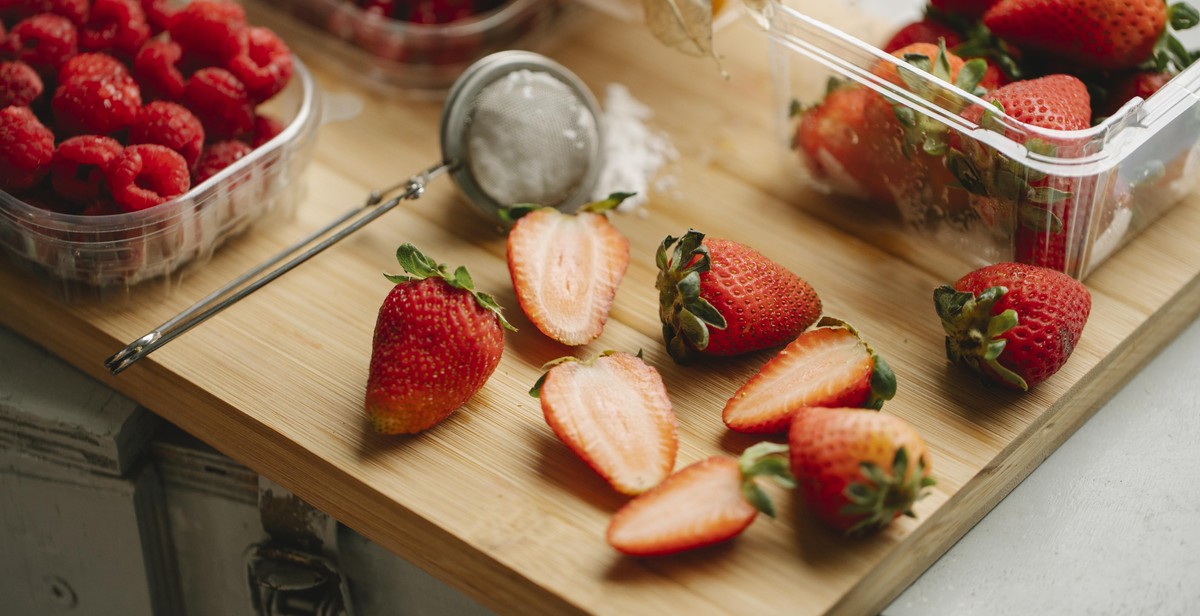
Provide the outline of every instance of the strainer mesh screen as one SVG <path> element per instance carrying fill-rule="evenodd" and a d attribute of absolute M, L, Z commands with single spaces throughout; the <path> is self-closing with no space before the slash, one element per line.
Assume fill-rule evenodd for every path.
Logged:
<path fill-rule="evenodd" d="M 554 206 L 567 199 L 582 183 L 598 152 L 598 135 L 595 117 L 576 91 L 549 73 L 522 69 L 509 73 L 483 88 L 475 99 L 466 130 L 469 168 L 480 188 L 502 206 L 526 202 Z"/>

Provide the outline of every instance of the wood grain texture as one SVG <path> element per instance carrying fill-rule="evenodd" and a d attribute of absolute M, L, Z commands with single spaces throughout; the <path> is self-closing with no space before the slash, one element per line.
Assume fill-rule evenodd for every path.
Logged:
<path fill-rule="evenodd" d="M 640 29 L 590 14 L 549 54 L 579 74 L 596 93 L 618 81 L 655 112 L 654 125 L 669 134 L 681 156 L 664 170 L 676 187 L 654 193 L 643 211 L 613 220 L 631 240 L 634 258 L 604 335 L 586 348 L 568 349 L 546 339 L 519 313 L 503 259 L 504 239 L 460 201 L 449 182 L 439 180 L 420 201 L 399 209 L 113 379 L 101 367 L 105 357 L 214 288 L 356 202 L 374 187 L 387 185 L 438 160 L 438 104 L 378 98 L 309 57 L 324 89 L 361 94 L 365 108 L 360 118 L 323 126 L 307 177 L 308 194 L 294 221 L 262 226 L 230 243 L 167 297 L 147 287 L 126 302 L 106 305 L 65 305 L 43 292 L 40 284 L 7 265 L 0 269 L 0 323 L 25 335 L 369 537 L 501 613 L 876 613 L 1014 486 L 1197 313 L 1200 246 L 1188 237 L 1200 228 L 1200 200 L 1182 203 L 1089 278 L 1095 312 L 1065 370 L 1026 395 L 988 389 L 946 362 L 932 299 L 932 288 L 965 272 L 965 263 L 893 234 L 857 235 L 810 211 L 826 199 L 793 181 L 772 127 L 765 36 L 745 24 L 721 34 L 728 82 L 708 62 L 665 51 Z M 679 467 L 714 453 L 736 454 L 757 440 L 726 431 L 719 417 L 724 402 L 769 355 L 684 368 L 672 363 L 661 346 L 652 252 L 663 237 L 693 228 L 748 243 L 806 278 L 824 298 L 826 313 L 854 323 L 897 372 L 900 392 L 884 409 L 913 423 L 929 441 L 938 485 L 909 518 L 866 540 L 845 540 L 824 529 L 791 494 L 769 487 L 780 509 L 777 520 L 761 519 L 736 541 L 693 554 L 647 561 L 620 557 L 602 539 L 610 515 L 625 501 L 554 438 L 527 392 L 545 361 L 570 353 L 584 358 L 606 349 L 643 351 L 663 375 L 680 423 Z M 388 285 L 380 273 L 395 270 L 394 250 L 410 240 L 438 260 L 470 267 L 478 287 L 495 294 L 520 332 L 507 335 L 505 358 L 485 388 L 443 424 L 415 437 L 385 437 L 369 432 L 362 409 L 372 326 Z"/>

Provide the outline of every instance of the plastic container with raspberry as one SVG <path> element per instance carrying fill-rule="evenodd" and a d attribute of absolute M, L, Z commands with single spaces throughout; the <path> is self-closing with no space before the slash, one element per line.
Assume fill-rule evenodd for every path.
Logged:
<path fill-rule="evenodd" d="M 309 159 L 319 119 L 318 91 L 310 74 L 273 32 L 247 23 L 238 4 L 203 0 L 180 6 L 158 0 L 76 0 L 52 3 L 22 2 L 0 7 L 6 34 L 0 38 L 0 246 L 17 263 L 43 275 L 64 299 L 107 298 L 149 279 L 160 280 L 170 290 L 185 265 L 202 265 L 220 244 L 267 214 L 291 214 L 304 184 L 297 181 Z"/>
<path fill-rule="evenodd" d="M 813 211 L 910 259 L 975 266 L 998 261 L 1018 261 L 1050 267 L 1082 279 L 1196 188 L 1200 179 L 1200 66 L 1191 63 L 1200 32 L 1184 29 L 1200 20 L 1200 14 L 1155 0 L 1137 3 L 1151 28 L 1117 36 L 1120 44 L 1074 47 L 1070 35 L 1025 37 L 1012 24 L 1019 13 L 1025 29 L 1070 26 L 1101 31 L 1126 23 L 1083 12 L 1067 20 L 1050 19 L 1068 10 L 1035 16 L 1035 4 L 992 0 L 865 0 L 851 4 L 812 0 L 780 0 L 771 4 L 769 35 L 778 131 L 787 147 L 787 165 L 804 184 L 830 194 L 828 198 L 807 198 Z M 1176 35 L 1182 42 L 1156 47 Z"/>
<path fill-rule="evenodd" d="M 280 32 L 298 31 L 294 40 L 303 40 L 317 48 L 314 57 L 331 60 L 360 78 L 365 85 L 385 94 L 398 94 L 424 98 L 441 97 L 460 73 L 474 61 L 491 53 L 507 49 L 534 49 L 545 45 L 549 38 L 550 29 L 564 13 L 567 0 L 254 0 L 247 3 L 247 10 Z"/>

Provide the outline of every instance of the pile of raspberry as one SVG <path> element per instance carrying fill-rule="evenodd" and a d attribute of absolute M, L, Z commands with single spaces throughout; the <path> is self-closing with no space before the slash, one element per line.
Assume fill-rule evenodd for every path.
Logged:
<path fill-rule="evenodd" d="M 417 24 L 444 24 L 468 18 L 493 9 L 503 4 L 503 0 L 354 0 L 356 4 L 368 12 L 377 14 L 381 16 Z"/>
<path fill-rule="evenodd" d="M 0 188 L 34 205 L 60 213 L 102 215 L 143 210 L 178 197 L 282 132 L 280 121 L 257 112 L 257 106 L 282 91 L 293 74 L 293 61 L 287 45 L 269 29 L 247 25 L 243 8 L 228 1 L 197 0 L 175 10 L 169 0 L 1 0 L 0 13 Z"/>

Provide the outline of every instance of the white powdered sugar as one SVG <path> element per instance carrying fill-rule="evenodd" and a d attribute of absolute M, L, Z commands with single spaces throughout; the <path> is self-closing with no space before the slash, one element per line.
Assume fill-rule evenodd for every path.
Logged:
<path fill-rule="evenodd" d="M 626 86 L 614 83 L 607 86 L 604 103 L 603 122 L 606 132 L 604 158 L 605 163 L 593 194 L 593 199 L 600 200 L 615 192 L 635 192 L 636 195 L 627 199 L 618 207 L 627 212 L 639 208 L 648 200 L 648 190 L 663 165 L 678 158 L 678 153 L 666 134 L 649 128 L 645 122 L 653 117 L 653 111 L 633 97 Z M 654 189 L 664 189 L 673 186 L 673 178 L 663 177 L 654 182 Z"/>

